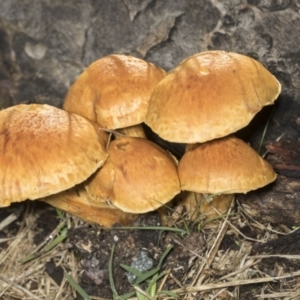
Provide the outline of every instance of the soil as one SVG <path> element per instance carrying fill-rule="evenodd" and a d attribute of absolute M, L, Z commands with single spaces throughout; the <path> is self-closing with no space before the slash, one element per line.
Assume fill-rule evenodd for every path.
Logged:
<path fill-rule="evenodd" d="M 220 222 L 214 223 L 207 228 L 201 229 L 190 227 L 190 232 L 183 236 L 178 233 L 167 231 L 135 229 L 133 227 L 160 226 L 161 222 L 160 216 L 157 212 L 140 215 L 131 229 L 124 229 L 116 226 L 111 229 L 105 229 L 98 225 L 91 225 L 81 221 L 76 225 L 69 228 L 67 238 L 58 252 L 74 253 L 76 265 L 59 263 L 55 255 L 51 256 L 43 262 L 44 273 L 48 275 L 59 287 L 64 281 L 64 273 L 69 271 L 74 267 L 77 272 L 77 282 L 89 296 L 112 299 L 112 285 L 109 278 L 109 262 L 112 256 L 112 273 L 115 287 L 119 295 L 123 295 L 133 290 L 125 270 L 119 265 L 123 264 L 129 266 L 140 256 L 142 251 L 147 262 L 153 263 L 152 269 L 156 267 L 164 252 L 169 246 L 173 247 L 160 268 L 159 273 L 167 272 L 162 289 L 170 291 L 192 284 L 197 269 L 206 256 L 214 241 L 220 229 Z M 213 263 L 204 273 L 205 277 L 204 282 L 209 283 L 219 282 L 226 274 L 233 272 L 242 261 L 242 257 L 250 259 L 261 256 L 255 266 L 249 269 L 248 279 L 252 279 L 262 274 L 275 277 L 288 273 L 292 273 L 300 269 L 299 257 L 300 253 L 300 230 L 294 230 L 282 225 L 274 225 L 270 229 L 270 224 L 260 225 L 245 214 L 241 206 L 236 206 L 237 215 L 229 221 L 236 226 L 234 230 L 228 229 L 223 238 Z M 37 201 L 15 204 L 6 210 L 0 210 L 0 222 L 12 211 L 18 211 L 20 215 L 18 219 L 1 231 L 1 238 L 17 237 L 25 219 L 34 216 L 35 226 L 32 227 L 32 245 L 39 245 L 47 241 L 58 225 L 60 220 L 55 209 L 42 202 Z M 288 280 L 276 281 L 267 284 L 261 283 L 236 287 L 229 287 L 223 293 L 224 299 L 257 299 L 257 295 L 295 289 L 299 284 L 299 275 Z M 195 299 L 209 299 L 212 291 L 199 293 Z M 4 253 L 9 243 L 0 243 L 0 252 Z M 24 298 L 3 296 L 3 300 Z M 39 285 L 31 284 L 31 290 L 37 289 Z M 148 286 L 144 283 L 139 286 L 144 289 Z M 83 299 L 80 295 L 76 294 L 75 299 Z M 78 220 L 68 216 L 72 222 Z M 295 256 L 295 260 L 285 255 Z M 66 299 L 74 299 L 66 295 Z"/>
<path fill-rule="evenodd" d="M 63 248 L 74 253 L 78 267 L 78 284 L 91 296 L 112 299 L 111 284 L 109 280 L 109 261 L 113 254 L 113 278 L 116 289 L 120 296 L 134 289 L 129 282 L 125 270 L 121 268 L 119 264 L 131 265 L 134 258 L 141 251 L 145 251 L 155 267 L 167 247 L 172 246 L 173 248 L 163 263 L 160 272 L 169 271 L 167 279 L 163 286 L 164 290 L 171 290 L 191 283 L 193 278 L 192 272 L 195 267 L 196 257 L 205 257 L 212 234 L 216 235 L 216 227 L 200 230 L 194 230 L 185 236 L 167 231 L 132 229 L 124 229 L 117 227 L 110 229 L 104 229 L 100 226 L 81 223 L 81 225 L 69 229 L 67 239 Z M 296 271 L 300 269 L 299 262 L 275 256 L 280 254 L 300 255 L 299 239 L 300 229 L 286 235 L 273 235 L 271 240 L 265 243 L 252 241 L 249 245 L 251 249 L 249 255 L 259 255 L 274 254 L 274 257 L 263 258 L 255 267 L 257 271 L 273 276 L 283 273 Z M 43 203 L 35 202 L 29 204 L 32 208 L 32 213 L 37 215 L 33 241 L 38 245 L 46 239 L 59 223 L 55 209 Z M 258 240 L 266 235 L 266 230 L 246 225 L 238 228 L 240 235 L 230 231 L 226 233 L 219 248 L 222 253 L 226 253 L 233 258 L 240 253 L 242 245 L 239 241 L 244 236 Z M 273 291 L 295 287 L 298 283 L 299 277 L 288 281 L 270 283 L 266 286 L 265 284 L 245 285 L 239 287 L 239 299 L 256 299 L 261 292 L 267 293 Z M 45 271 L 59 286 L 63 280 L 64 269 L 52 259 L 44 264 Z M 140 216 L 134 225 L 138 227 L 153 226 L 159 226 L 161 222 L 159 213 L 151 213 Z M 206 278 L 213 282 L 220 278 L 230 271 L 233 266 L 228 265 L 222 270 L 212 267 L 206 274 Z M 5 236 L 12 236 L 17 234 L 22 217 L 26 217 L 25 208 L 18 221 L 13 223 L 5 229 Z M 197 299 L 205 299 L 206 294 L 202 293 Z M 24 207 L 24 204 L 16 204 L 13 208 Z M 76 299 L 83 299 L 78 293 Z M 6 244 L 1 244 L 3 251 Z M 1 219 L 5 216 L 2 210 Z M 234 290 L 229 288 L 228 293 Z M 146 288 L 145 284 L 140 288 Z"/>
<path fill-rule="evenodd" d="M 164 262 L 161 271 L 167 270 L 171 270 L 173 279 L 168 280 L 163 289 L 172 289 L 177 287 L 175 279 L 181 282 L 184 276 L 188 271 L 191 266 L 190 259 L 194 256 L 193 252 L 201 255 L 205 249 L 205 242 L 202 233 L 193 233 L 184 238 L 177 234 L 155 230 L 139 230 L 129 229 L 125 230 L 114 228 L 110 230 L 105 230 L 97 226 L 87 226 L 75 228 L 69 231 L 68 238 L 69 246 L 74 252 L 79 261 L 82 270 L 80 284 L 88 294 L 106 298 L 112 298 L 111 285 L 109 281 L 109 262 L 111 255 L 113 255 L 113 275 L 115 287 L 120 295 L 121 295 L 133 290 L 126 275 L 126 271 L 120 267 L 120 264 L 131 265 L 134 259 L 141 251 L 145 251 L 148 257 L 153 260 L 153 266 L 155 267 L 163 253 L 170 245 L 174 247 Z M 160 226 L 161 222 L 158 213 L 153 213 L 140 216 L 132 227 Z M 186 246 L 185 248 L 181 246 L 177 241 Z M 112 253 L 112 246 L 115 245 L 114 252 Z"/>

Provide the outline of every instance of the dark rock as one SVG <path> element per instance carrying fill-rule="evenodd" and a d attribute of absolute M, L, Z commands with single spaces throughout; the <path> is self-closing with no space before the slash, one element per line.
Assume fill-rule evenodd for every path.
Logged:
<path fill-rule="evenodd" d="M 2 105 L 6 107 L 10 105 L 26 101 L 51 104 L 60 106 L 69 86 L 88 64 L 105 55 L 113 53 L 125 53 L 141 56 L 138 50 L 142 49 L 142 56 L 168 70 L 172 68 L 189 55 L 209 49 L 222 49 L 251 55 L 267 66 L 273 61 L 273 73 L 283 79 L 283 93 L 293 97 L 299 101 L 299 82 L 300 68 L 296 54 L 300 40 L 299 31 L 300 25 L 299 8 L 291 1 L 200 1 L 144 1 L 143 5 L 131 0 L 87 1 L 69 0 L 62 3 L 45 1 L 14 0 L 0 3 L 0 55 L 3 66 L 0 71 L 5 81 L 0 82 L 0 92 L 3 97 Z M 28 81 L 41 79 L 43 88 L 38 89 L 36 85 L 32 85 L 32 93 L 28 92 L 20 82 Z M 154 35 L 159 37 L 154 44 L 145 45 L 145 41 Z"/>

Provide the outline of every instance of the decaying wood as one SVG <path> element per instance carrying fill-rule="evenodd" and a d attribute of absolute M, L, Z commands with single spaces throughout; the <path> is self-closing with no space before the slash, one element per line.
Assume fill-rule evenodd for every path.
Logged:
<path fill-rule="evenodd" d="M 269 153 L 269 160 L 273 165 L 275 170 L 280 174 L 293 178 L 300 178 L 300 140 L 290 141 L 292 140 L 279 140 L 281 141 L 276 141 L 266 146 Z M 300 186 L 300 182 L 298 179 L 298 189 Z"/>
<path fill-rule="evenodd" d="M 300 230 L 297 230 L 289 234 L 281 236 L 276 239 L 271 240 L 266 243 L 262 243 L 258 245 L 257 245 L 253 248 L 253 252 L 256 253 L 279 254 L 283 255 L 284 254 L 296 255 L 299 253 L 300 241 Z"/>
<path fill-rule="evenodd" d="M 272 165 L 278 175 L 276 182 L 264 188 L 246 195 L 239 195 L 238 199 L 245 208 L 250 214 L 272 223 L 283 224 L 290 226 L 300 226 L 300 132 L 300 118 L 299 120 L 300 105 L 294 102 L 290 108 L 286 110 L 284 106 L 278 106 L 277 110 L 267 132 L 266 151 L 266 158 Z"/>

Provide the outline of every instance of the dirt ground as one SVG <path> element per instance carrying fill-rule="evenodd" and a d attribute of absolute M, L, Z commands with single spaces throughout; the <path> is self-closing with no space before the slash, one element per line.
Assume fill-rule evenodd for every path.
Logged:
<path fill-rule="evenodd" d="M 176 228 L 189 229 L 184 235 L 169 231 L 115 228 L 108 230 L 96 225 L 90 225 L 68 215 L 58 217 L 56 210 L 44 203 L 36 201 L 13 205 L 10 209 L 0 210 L 0 220 L 2 221 L 13 214 L 20 213 L 17 219 L 1 230 L 0 267 L 1 300 L 22 299 L 84 299 L 69 285 L 64 274 L 69 273 L 91 299 L 113 299 L 112 286 L 109 277 L 109 262 L 111 258 L 113 245 L 112 273 L 115 287 L 120 296 L 135 290 L 128 280 L 126 272 L 119 264 L 124 264 L 129 266 L 140 258 L 140 264 L 146 265 L 150 262 L 152 269 L 157 265 L 163 253 L 170 246 L 174 247 L 163 261 L 159 273 L 166 272 L 157 284 L 157 290 L 173 291 L 181 299 L 299 299 L 300 271 L 299 230 L 256 220 L 246 214 L 242 207 L 237 202 L 228 216 L 202 227 L 204 220 L 194 226 L 183 219 L 177 220 Z M 140 227 L 161 225 L 159 213 L 150 213 L 139 217 L 133 226 Z M 54 238 L 62 227 L 68 227 L 67 238 L 48 252 L 44 250 L 50 240 Z M 21 263 L 22 259 L 33 253 L 39 254 L 27 263 Z M 175 299 L 175 297 L 162 293 L 159 299 Z M 147 287 L 147 283 L 143 283 L 138 286 L 144 291 Z M 169 217 L 174 219 L 174 214 Z"/>

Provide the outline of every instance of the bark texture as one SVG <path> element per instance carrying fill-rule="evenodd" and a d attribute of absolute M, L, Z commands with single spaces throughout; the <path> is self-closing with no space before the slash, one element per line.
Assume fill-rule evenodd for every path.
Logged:
<path fill-rule="evenodd" d="M 126 53 L 144 58 L 159 65 L 169 71 L 186 57 L 194 53 L 210 49 L 220 49 L 247 54 L 259 60 L 280 79 L 284 88 L 283 96 L 288 95 L 299 102 L 300 74 L 299 46 L 300 42 L 300 5 L 299 1 L 258 1 L 254 0 L 242 1 L 220 1 L 199 0 L 180 1 L 168 0 L 164 1 L 146 0 L 141 1 L 129 0 L 86 1 L 72 0 L 63 1 L 35 0 L 12 0 L 0 2 L 0 43 L 1 63 L 0 67 L 1 105 L 5 107 L 22 102 L 50 103 L 60 106 L 69 86 L 82 71 L 87 66 L 93 61 L 105 55 L 113 53 Z"/>

